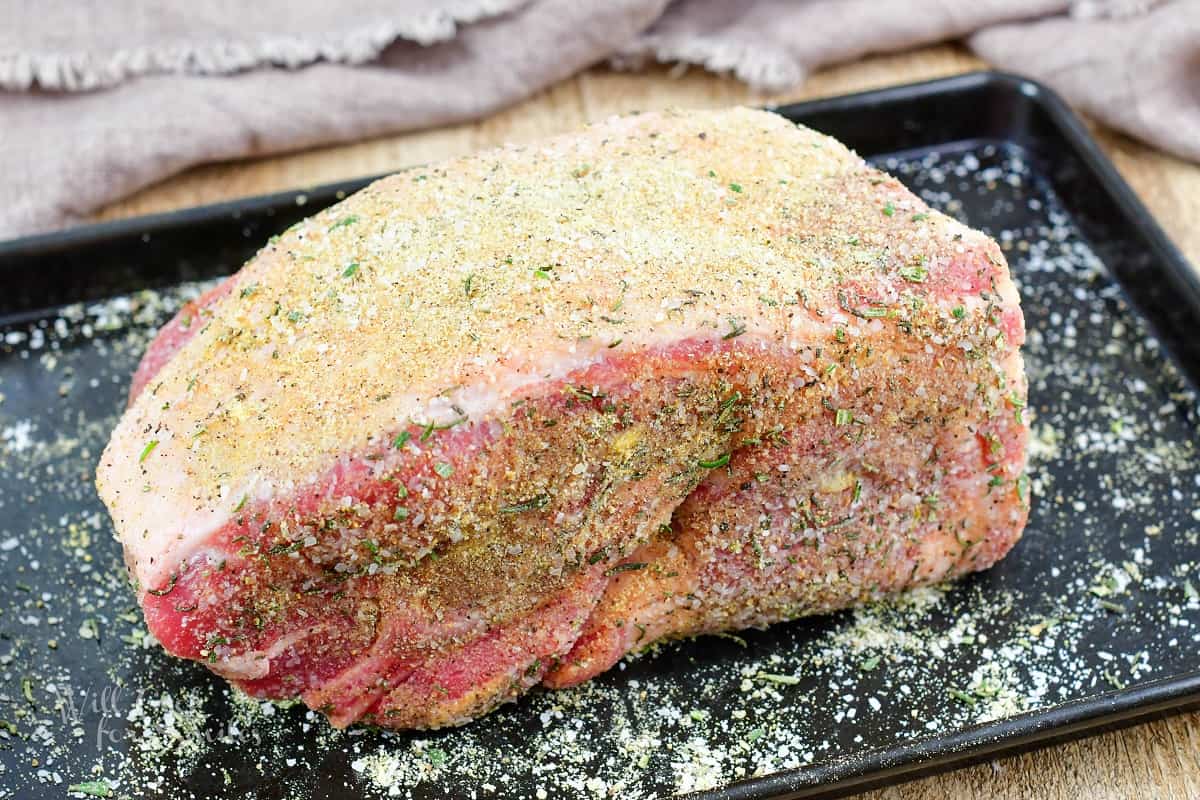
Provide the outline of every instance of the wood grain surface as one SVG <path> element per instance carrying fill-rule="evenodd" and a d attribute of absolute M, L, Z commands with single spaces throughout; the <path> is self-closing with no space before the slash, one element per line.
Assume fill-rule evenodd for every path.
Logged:
<path fill-rule="evenodd" d="M 816 72 L 801 89 L 781 95 L 757 95 L 738 82 L 694 70 L 624 74 L 596 68 L 482 121 L 249 161 L 208 165 L 180 174 L 101 211 L 97 218 L 112 219 L 386 172 L 507 142 L 522 142 L 577 128 L 581 123 L 632 110 L 671 107 L 706 107 L 801 100 L 955 74 L 987 66 L 958 47 L 941 46 L 874 58 Z M 967 798 L 1030 800 L 1145 798 L 1188 800 L 1200 799 L 1200 711 L 1164 718 L 1130 728 L 868 793 L 863 800 L 939 800 Z M 1117 167 L 1194 266 L 1200 263 L 1200 166 L 1171 157 L 1118 134 L 1093 126 L 1096 136 Z"/>

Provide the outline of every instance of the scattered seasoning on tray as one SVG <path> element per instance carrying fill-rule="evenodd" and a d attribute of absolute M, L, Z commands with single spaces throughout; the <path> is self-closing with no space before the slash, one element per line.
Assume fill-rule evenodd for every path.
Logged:
<path fill-rule="evenodd" d="M 784 770 L 827 764 L 863 749 L 939 736 L 974 724 L 1105 692 L 1195 667 L 1200 644 L 1200 456 L 1196 451 L 1197 399 L 1124 300 L 1060 206 L 1015 152 L 984 147 L 955 155 L 881 164 L 915 184 L 929 203 L 961 216 L 964 200 L 981 209 L 1016 270 L 1028 321 L 1029 408 L 1018 409 L 1031 424 L 1033 516 L 1023 544 L 997 568 L 953 586 L 928 587 L 841 614 L 690 643 L 656 645 L 577 689 L 533 694 L 468 726 L 439 732 L 389 733 L 360 728 L 339 732 L 301 705 L 260 702 L 230 688 L 201 667 L 166 657 L 146 631 L 122 570 L 120 549 L 91 486 L 92 469 L 122 405 L 129 375 L 156 328 L 207 286 L 197 284 L 62 308 L 53 317 L 0 329 L 0 566 L 15 590 L 0 598 L 0 798 L 40 785 L 42 793 L 81 797 L 151 796 L 240 798 L 267 780 L 291 798 L 322 796 L 431 798 L 474 791 L 474 797 L 663 797 Z M 510 513 L 537 513 L 541 495 L 512 499 Z M 56 389 L 68 378 L 84 390 L 60 398 Z M 348 216 L 333 224 L 349 236 L 358 220 Z M 414 447 L 416 436 L 405 431 L 391 444 Z M 486 288 L 478 282 L 463 287 L 470 297 Z"/>

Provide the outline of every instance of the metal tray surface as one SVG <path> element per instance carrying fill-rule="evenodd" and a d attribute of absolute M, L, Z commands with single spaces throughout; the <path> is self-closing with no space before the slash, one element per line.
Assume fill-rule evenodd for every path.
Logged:
<path fill-rule="evenodd" d="M 156 327 L 208 282 L 237 268 L 268 236 L 363 184 L 362 180 L 0 244 L 0 628 L 0 797 L 292 798 L 411 797 L 664 797 L 695 792 L 708 799 L 838 795 L 1200 700 L 1200 455 L 1197 451 L 1200 297 L 1197 279 L 1062 104 L 1043 88 L 1013 76 L 983 73 L 779 109 L 780 113 L 835 135 L 905 182 L 932 204 L 994 235 L 1007 253 L 1021 292 L 1028 328 L 1033 510 L 1026 536 L 1007 560 L 954 586 L 918 590 L 891 603 L 754 631 L 658 646 L 574 691 L 538 692 L 459 730 L 397 734 L 359 728 L 339 733 L 302 707 L 282 707 L 241 698 L 201 667 L 169 658 L 147 637 L 123 572 L 119 547 L 91 482 L 94 465 L 123 406 L 129 376 Z"/>

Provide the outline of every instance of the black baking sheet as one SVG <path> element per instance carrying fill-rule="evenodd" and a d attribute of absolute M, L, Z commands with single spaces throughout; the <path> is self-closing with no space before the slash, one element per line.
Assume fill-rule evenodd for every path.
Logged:
<path fill-rule="evenodd" d="M 1007 561 L 956 586 L 923 590 L 894 603 L 733 636 L 670 644 L 631 660 L 576 691 L 538 692 L 462 729 L 430 733 L 336 732 L 309 711 L 248 702 L 197 665 L 175 661 L 147 640 L 120 566 L 120 550 L 90 481 L 94 464 L 122 407 L 129 376 L 151 334 L 183 300 L 239 266 L 267 237 L 362 185 L 364 181 L 258 198 L 0 244 L 0 720 L 0 797 L 61 797 L 69 793 L 153 798 L 548 797 L 664 797 L 694 791 L 721 798 L 828 795 L 908 776 L 1193 702 L 1200 697 L 1200 460 L 1197 450 L 1198 281 L 1062 103 L 1038 85 L 1010 76 L 982 73 L 778 109 L 782 114 L 836 136 L 899 177 L 931 203 L 996 236 L 1010 259 L 1027 316 L 1035 498 L 1028 532 Z"/>

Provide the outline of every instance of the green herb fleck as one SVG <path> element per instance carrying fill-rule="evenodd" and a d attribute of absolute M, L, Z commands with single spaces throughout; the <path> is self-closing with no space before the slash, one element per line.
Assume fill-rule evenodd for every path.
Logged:
<path fill-rule="evenodd" d="M 524 501 L 503 506 L 498 509 L 502 513 L 518 513 L 539 510 L 547 506 L 550 501 L 550 495 L 543 493 Z"/>
<path fill-rule="evenodd" d="M 143 463 L 148 458 L 158 445 L 160 441 L 152 439 L 146 444 L 139 457 L 139 463 Z"/>
<path fill-rule="evenodd" d="M 961 306 L 955 306 L 951 311 L 952 316 L 957 320 L 961 320 L 965 318 L 965 307 Z"/>
<path fill-rule="evenodd" d="M 843 426 L 853 422 L 853 413 L 848 409 L 837 409 L 835 413 L 835 424 L 838 426 Z"/>
<path fill-rule="evenodd" d="M 92 780 L 69 785 L 68 792 L 94 797 L 106 798 L 111 797 L 113 793 L 111 788 L 108 783 L 103 780 Z"/>
<path fill-rule="evenodd" d="M 722 340 L 729 340 L 737 337 L 746 332 L 746 326 L 744 322 L 732 318 L 728 321 L 731 327 L 730 331 L 722 336 Z"/>
<path fill-rule="evenodd" d="M 1025 402 L 1014 390 L 1008 397 L 1009 402 L 1014 408 L 1014 418 L 1018 425 L 1025 425 L 1023 413 L 1026 406 Z"/>
<path fill-rule="evenodd" d="M 332 231 L 338 228 L 348 226 L 358 221 L 358 215 L 349 215 L 344 217 L 331 225 L 328 230 Z"/>
<path fill-rule="evenodd" d="M 730 190 L 736 193 L 742 193 L 743 188 L 740 184 L 736 183 L 730 183 L 729 186 Z"/>
<path fill-rule="evenodd" d="M 1120 615 L 1125 615 L 1126 609 L 1123 605 L 1107 600 L 1102 599 L 1097 601 L 1102 608 L 1110 612 Z"/>
<path fill-rule="evenodd" d="M 444 462 L 437 462 L 434 467 L 434 471 L 443 478 L 448 478 L 453 474 L 454 470 L 453 466 L 451 464 Z"/>
<path fill-rule="evenodd" d="M 895 214 L 895 209 L 893 203 L 889 200 L 884 207 L 882 211 L 885 216 L 891 217 Z"/>
<path fill-rule="evenodd" d="M 707 469 L 716 469 L 727 465 L 730 461 L 731 456 L 730 453 L 725 453 L 712 460 L 702 460 L 698 461 L 698 466 Z"/>
<path fill-rule="evenodd" d="M 785 685 L 796 685 L 800 683 L 800 678 L 797 676 L 760 672 L 755 676 L 760 680 Z"/>
<path fill-rule="evenodd" d="M 172 573 L 169 578 L 169 582 L 165 588 L 157 590 L 151 589 L 146 590 L 148 593 L 155 596 L 166 596 L 174 589 L 178 581 L 179 575 L 176 573 Z"/>
<path fill-rule="evenodd" d="M 1016 479 L 1016 489 L 1018 498 L 1022 503 L 1026 503 L 1029 497 L 1030 481 L 1028 475 L 1023 474 Z"/>
<path fill-rule="evenodd" d="M 397 449 L 404 447 L 404 445 L 408 443 L 411 438 L 411 433 L 405 429 L 397 435 L 393 441 L 393 447 Z"/>
<path fill-rule="evenodd" d="M 346 267 L 342 273 L 342 278 L 351 278 L 359 271 L 359 264 L 356 262 L 352 262 Z"/>
<path fill-rule="evenodd" d="M 928 278 L 928 270 L 922 265 L 910 265 L 912 266 L 902 267 L 899 271 L 901 277 L 908 282 L 922 283 Z"/>

